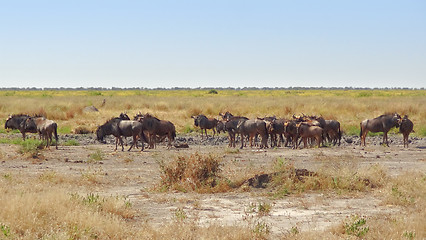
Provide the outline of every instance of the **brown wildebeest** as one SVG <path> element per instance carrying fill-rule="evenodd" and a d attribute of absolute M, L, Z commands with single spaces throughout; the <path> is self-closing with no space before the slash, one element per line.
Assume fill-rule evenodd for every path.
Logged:
<path fill-rule="evenodd" d="M 208 138 L 207 131 L 207 129 L 212 129 L 213 131 L 213 138 L 216 132 L 215 129 L 216 125 L 217 127 L 218 120 L 214 118 L 208 118 L 204 115 L 201 114 L 197 116 L 192 116 L 190 117 L 194 119 L 194 125 L 201 128 L 201 135 L 203 139 L 203 130 L 204 130 L 206 137 L 207 138 Z"/>
<path fill-rule="evenodd" d="M 239 123 L 240 122 L 248 120 L 248 118 L 239 116 L 234 116 L 227 120 L 225 124 L 225 129 L 228 133 L 229 139 L 229 147 L 236 147 L 236 142 L 235 135 L 240 132 L 239 131 L 237 127 Z"/>
<path fill-rule="evenodd" d="M 383 141 L 384 144 L 385 142 L 388 147 L 388 141 L 387 134 L 390 129 L 394 127 L 398 127 L 399 126 L 399 122 L 401 118 L 399 114 L 396 113 L 392 114 L 388 114 L 382 115 L 373 119 L 367 119 L 361 122 L 360 125 L 360 135 L 361 141 L 360 145 L 362 145 L 366 146 L 365 141 L 366 136 L 369 131 L 374 132 L 384 132 Z"/>
<path fill-rule="evenodd" d="M 321 145 L 323 137 L 323 130 L 321 127 L 313 125 L 308 124 L 308 123 L 303 122 L 297 124 L 298 136 L 301 137 L 304 143 L 304 148 L 307 148 L 308 144 L 307 143 L 308 138 L 315 138 L 318 144 L 318 147 L 321 147 Z"/>
<path fill-rule="evenodd" d="M 172 122 L 164 120 L 160 120 L 160 121 L 157 128 L 155 132 L 155 134 L 164 139 L 166 136 L 168 139 L 168 148 L 169 148 L 173 145 L 171 145 L 174 140 L 176 136 L 176 132 L 174 124 Z M 155 143 L 154 146 L 155 148 Z"/>
<path fill-rule="evenodd" d="M 176 136 L 176 133 L 174 124 L 169 121 L 163 120 L 161 120 L 147 113 L 143 115 L 139 113 L 134 117 L 134 121 L 135 119 L 143 124 L 143 131 L 147 133 L 148 135 L 149 148 L 155 148 L 155 144 L 157 140 L 157 135 L 161 138 L 167 136 L 169 141 L 168 144 L 169 149 L 171 146 L 172 140 L 173 142 Z"/>
<path fill-rule="evenodd" d="M 267 127 L 268 132 L 271 138 L 271 147 L 280 146 L 284 141 L 283 134 L 285 134 L 285 124 L 286 120 L 284 119 L 275 119 L 271 121 L 266 121 Z M 279 136 L 279 142 L 278 139 L 277 139 Z"/>
<path fill-rule="evenodd" d="M 218 121 L 216 128 L 217 133 L 220 134 L 222 132 L 226 132 L 226 128 L 225 127 L 226 121 L 221 120 L 223 121 Z"/>
<path fill-rule="evenodd" d="M 225 114 L 219 113 L 219 114 L 222 118 L 224 121 L 227 121 L 230 120 L 233 116 L 234 118 L 233 114 L 231 114 L 228 110 Z"/>
<path fill-rule="evenodd" d="M 26 119 L 30 117 L 29 115 L 21 114 L 16 114 L 18 115 L 13 115 L 9 116 L 5 123 L 5 129 L 18 129 L 21 133 L 24 141 L 25 141 L 27 132 L 33 133 L 37 133 L 37 128 L 34 126 L 27 126 L 26 128 L 25 121 Z"/>
<path fill-rule="evenodd" d="M 286 142 L 285 146 L 287 146 L 288 142 L 291 140 L 293 147 L 291 148 L 296 149 L 297 147 L 298 134 L 297 129 L 297 121 L 293 120 L 289 121 L 284 124 L 285 128 L 285 132 L 284 134 L 286 138 Z"/>
<path fill-rule="evenodd" d="M 113 135 L 116 139 L 116 143 L 115 152 L 118 146 L 118 141 L 122 147 L 122 151 L 124 151 L 124 146 L 122 136 L 126 137 L 133 136 L 133 142 L 128 151 L 132 150 L 132 147 L 137 145 L 137 139 L 139 138 L 147 142 L 145 137 L 143 133 L 143 127 L 141 123 L 137 121 L 131 120 L 123 120 L 120 118 L 112 118 L 102 125 L 97 128 L 96 132 L 97 140 L 99 141 L 103 141 L 104 137 L 108 135 Z M 144 147 L 143 141 L 142 144 L 141 151 L 143 151 Z"/>
<path fill-rule="evenodd" d="M 403 140 L 404 148 L 406 147 L 408 148 L 409 141 L 408 140 L 409 135 L 411 132 L 415 132 L 413 130 L 413 123 L 410 119 L 409 120 L 407 115 L 405 115 L 400 121 L 399 132 L 403 134 Z"/>
<path fill-rule="evenodd" d="M 266 128 L 266 124 L 265 121 L 258 119 L 250 119 L 248 120 L 240 121 L 237 126 L 238 131 L 241 135 L 241 146 L 240 148 L 242 149 L 244 145 L 244 136 L 249 136 L 250 147 L 253 147 L 253 138 L 258 134 L 260 134 L 262 138 L 262 142 L 261 143 L 260 148 L 267 148 L 268 133 Z"/>
<path fill-rule="evenodd" d="M 46 140 L 46 147 L 49 148 L 52 142 L 52 134 L 54 134 L 56 142 L 55 141 L 56 149 L 58 149 L 58 142 L 57 127 L 57 123 L 52 120 L 47 119 L 43 117 L 30 117 L 25 120 L 24 124 L 23 124 L 25 129 L 31 129 L 36 128 L 39 133 L 41 134 L 42 138 L 42 139 Z"/>

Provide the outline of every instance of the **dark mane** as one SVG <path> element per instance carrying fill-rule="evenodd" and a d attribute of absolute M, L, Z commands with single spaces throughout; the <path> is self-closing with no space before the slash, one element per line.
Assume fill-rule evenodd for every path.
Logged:
<path fill-rule="evenodd" d="M 121 119 L 117 117 L 113 117 L 111 118 L 104 123 L 103 125 L 104 125 L 111 122 L 115 120 L 121 120 Z"/>
<path fill-rule="evenodd" d="M 19 117 L 24 116 L 29 117 L 29 115 L 28 114 L 24 114 L 20 113 L 21 114 L 14 114 L 10 116 L 11 118 L 15 117 Z"/>

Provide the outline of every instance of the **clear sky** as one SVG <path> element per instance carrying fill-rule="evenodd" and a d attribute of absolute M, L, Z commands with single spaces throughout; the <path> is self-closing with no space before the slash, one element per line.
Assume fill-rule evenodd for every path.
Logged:
<path fill-rule="evenodd" d="M 300 1 L 219 0 L 167 1 L 160 0 L 140 1 L 76 0 L 68 1 L 22 0 L 16 1 L 0 0 L 0 87 L 144 87 L 148 88 L 165 87 L 331 87 L 426 87 L 426 0 L 382 1 L 368 0 L 348 1 L 341 0 L 331 1 L 306 0 Z"/>

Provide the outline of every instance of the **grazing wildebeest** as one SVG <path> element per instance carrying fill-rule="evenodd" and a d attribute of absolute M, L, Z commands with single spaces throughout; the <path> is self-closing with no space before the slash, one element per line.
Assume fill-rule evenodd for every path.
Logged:
<path fill-rule="evenodd" d="M 408 140 L 409 135 L 411 132 L 415 132 L 413 130 L 413 123 L 410 119 L 409 120 L 407 115 L 405 115 L 400 121 L 399 132 L 403 134 L 403 140 L 404 148 L 406 147 L 408 148 L 409 141 Z"/>
<path fill-rule="evenodd" d="M 133 146 L 137 144 L 137 138 L 147 142 L 142 129 L 142 125 L 140 122 L 131 120 L 123 120 L 119 118 L 112 118 L 102 125 L 97 128 L 96 132 L 97 140 L 102 142 L 105 136 L 109 135 L 113 135 L 116 139 L 116 144 L 115 151 L 117 149 L 119 141 L 122 147 L 122 152 L 124 149 L 123 142 L 121 136 L 126 136 L 124 137 L 133 136 L 133 142 L 128 151 L 130 151 Z M 144 147 L 143 141 L 141 151 L 143 151 Z"/>
<path fill-rule="evenodd" d="M 203 130 L 204 130 L 206 137 L 207 138 L 208 138 L 207 131 L 207 129 L 212 129 L 213 131 L 213 138 L 216 132 L 215 129 L 216 125 L 217 127 L 218 120 L 214 118 L 208 118 L 204 115 L 201 114 L 197 116 L 192 116 L 190 117 L 194 119 L 194 125 L 201 128 L 201 135 L 203 139 Z"/>
<path fill-rule="evenodd" d="M 223 121 L 218 121 L 216 128 L 217 133 L 220 134 L 221 132 L 225 132 L 226 130 L 226 126 L 225 128 L 226 121 L 225 121 L 221 120 Z"/>
<path fill-rule="evenodd" d="M 18 115 L 13 115 L 9 116 L 5 123 L 5 129 L 17 129 L 21 132 L 24 142 L 26 138 L 26 132 L 35 133 L 37 133 L 37 129 L 35 126 L 31 126 L 25 127 L 25 120 L 30 117 L 29 115 L 21 114 L 16 114 Z"/>
<path fill-rule="evenodd" d="M 236 142 L 235 137 L 236 134 L 239 133 L 237 127 L 239 123 L 240 122 L 248 120 L 248 118 L 239 116 L 234 116 L 236 117 L 232 117 L 226 121 L 225 125 L 225 129 L 228 133 L 229 139 L 229 147 L 235 147 L 236 144 L 234 143 Z"/>
<path fill-rule="evenodd" d="M 28 117 L 25 121 L 23 125 L 25 129 L 32 129 L 36 128 L 38 133 L 41 134 L 42 138 L 47 141 L 46 142 L 46 147 L 49 148 L 52 142 L 52 134 L 54 134 L 56 142 L 55 146 L 57 150 L 58 148 L 58 142 L 57 127 L 57 123 L 52 120 L 47 119 L 44 117 Z"/>
<path fill-rule="evenodd" d="M 242 149 L 244 145 L 244 136 L 249 136 L 250 147 L 253 147 L 253 138 L 258 134 L 260 134 L 262 138 L 262 142 L 261 143 L 260 148 L 267 148 L 268 133 L 266 128 L 266 124 L 265 121 L 258 119 L 248 119 L 250 120 L 240 121 L 237 126 L 238 131 L 241 135 L 241 146 L 240 148 Z"/>
<path fill-rule="evenodd" d="M 321 145 L 323 137 L 323 128 L 319 127 L 320 126 L 310 125 L 311 124 L 304 122 L 300 122 L 302 123 L 298 123 L 297 126 L 298 136 L 301 137 L 304 143 L 304 148 L 307 148 L 308 144 L 307 143 L 308 138 L 315 138 L 318 144 L 318 147 L 321 147 Z"/>
<path fill-rule="evenodd" d="M 398 127 L 399 126 L 399 122 L 401 118 L 399 114 L 395 113 L 396 114 L 388 114 L 382 115 L 373 119 L 367 119 L 361 122 L 360 125 L 360 135 L 361 141 L 360 145 L 362 145 L 366 146 L 365 141 L 366 136 L 369 131 L 374 132 L 384 132 L 383 141 L 384 144 L 385 142 L 388 147 L 388 141 L 387 134 L 390 129 L 394 127 Z"/>

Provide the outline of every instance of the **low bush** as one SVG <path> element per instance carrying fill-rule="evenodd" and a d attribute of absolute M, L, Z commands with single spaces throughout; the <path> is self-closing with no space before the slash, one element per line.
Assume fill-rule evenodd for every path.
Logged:
<path fill-rule="evenodd" d="M 222 163 L 222 159 L 210 154 L 211 155 L 204 155 L 196 153 L 188 156 L 179 156 L 173 161 L 169 163 L 162 161 L 159 162 L 161 174 L 161 181 L 160 188 L 165 190 L 172 189 L 185 192 L 191 191 L 200 192 L 222 192 L 230 190 L 229 181 L 224 180 L 219 174 L 221 171 Z"/>

